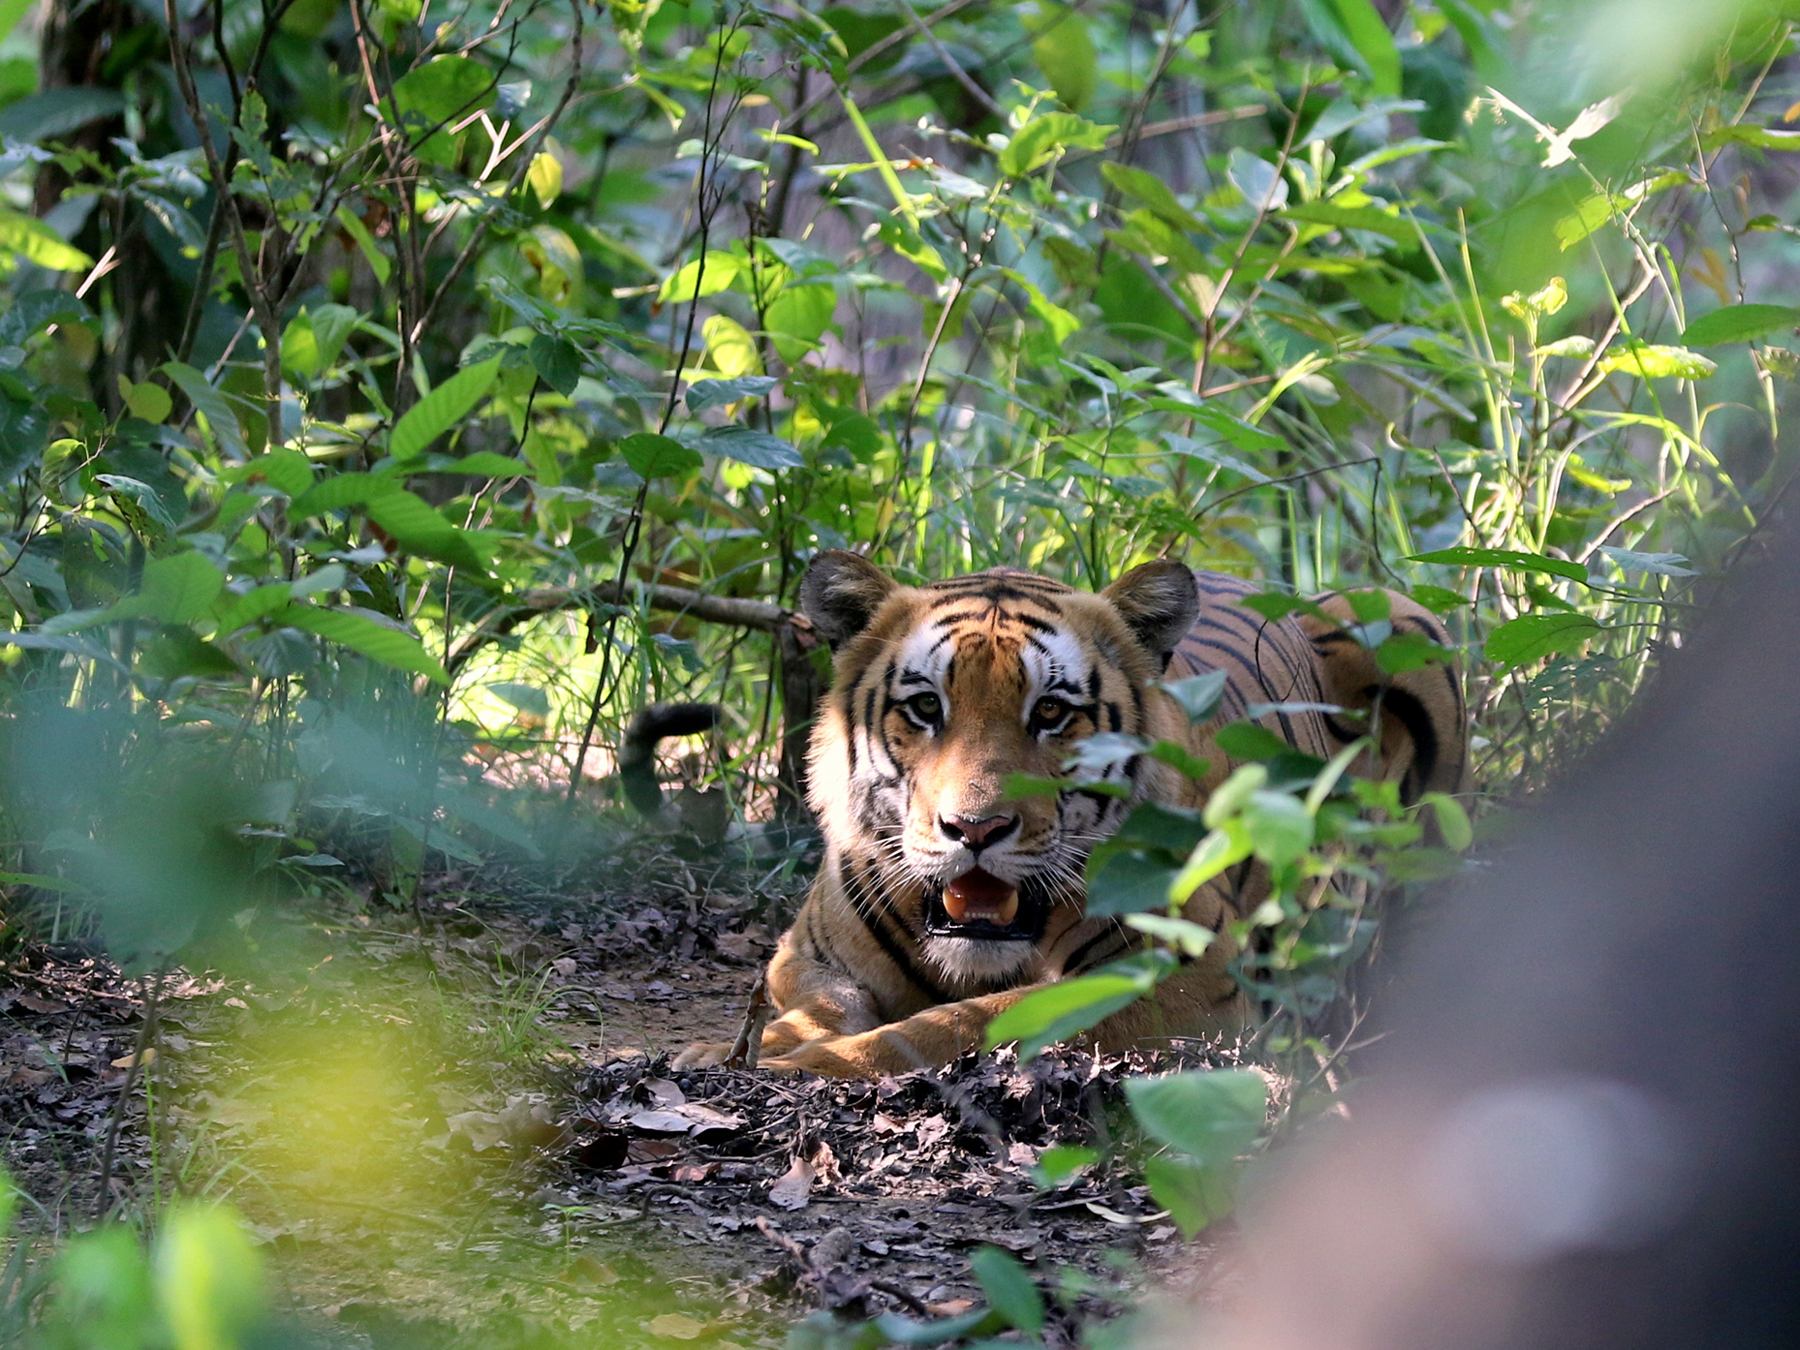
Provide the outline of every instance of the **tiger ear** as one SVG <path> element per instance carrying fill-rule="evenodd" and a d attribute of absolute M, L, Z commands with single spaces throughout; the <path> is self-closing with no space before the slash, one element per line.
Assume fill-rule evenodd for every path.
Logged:
<path fill-rule="evenodd" d="M 800 609 L 834 650 L 864 631 L 885 599 L 898 587 L 898 583 L 860 556 L 847 551 L 833 549 L 820 552 L 812 560 L 799 586 Z"/>
<path fill-rule="evenodd" d="M 1140 642 L 1166 667 L 1177 646 L 1191 629 L 1199 613 L 1199 593 L 1194 574 L 1187 566 L 1167 558 L 1145 563 L 1125 574 L 1100 594 L 1111 603 Z"/>

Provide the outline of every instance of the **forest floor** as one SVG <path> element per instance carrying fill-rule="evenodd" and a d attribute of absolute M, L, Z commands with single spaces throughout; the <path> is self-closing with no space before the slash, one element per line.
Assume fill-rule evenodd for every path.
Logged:
<path fill-rule="evenodd" d="M 729 1039 L 794 899 L 791 890 L 761 888 L 742 863 L 704 863 L 662 851 L 622 861 L 601 883 L 551 884 L 527 872 L 431 877 L 410 909 L 318 902 L 290 914 L 258 979 L 174 973 L 160 983 L 152 1056 L 134 1072 L 147 989 L 77 946 L 18 946 L 0 968 L 0 1158 L 37 1204 L 37 1231 L 59 1237 L 94 1223 L 104 1174 L 115 1211 L 138 1214 L 178 1192 L 231 1198 L 265 1248 L 295 1345 L 774 1347 L 809 1310 L 951 1316 L 981 1300 L 967 1258 L 983 1242 L 1010 1250 L 1032 1270 L 1052 1307 L 1049 1344 L 1073 1344 L 1081 1327 L 1114 1316 L 1160 1276 L 1183 1272 L 1190 1296 L 1209 1303 L 1225 1276 L 1207 1237 L 1186 1245 L 1124 1166 L 1095 1165 L 1051 1185 L 1037 1166 L 1046 1147 L 1114 1143 L 1122 1074 L 1176 1059 L 1101 1062 L 1079 1051 L 1052 1052 L 1023 1067 L 1006 1052 L 870 1084 L 736 1070 L 672 1071 L 669 1056 L 693 1039 Z"/>

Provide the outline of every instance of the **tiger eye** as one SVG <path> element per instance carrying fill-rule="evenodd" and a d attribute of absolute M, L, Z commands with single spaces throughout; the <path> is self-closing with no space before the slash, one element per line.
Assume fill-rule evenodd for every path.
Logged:
<path fill-rule="evenodd" d="M 1060 700 L 1053 698 L 1039 699 L 1035 709 L 1036 716 L 1043 722 L 1052 723 L 1063 717 L 1068 710 L 1068 706 Z"/>
<path fill-rule="evenodd" d="M 940 715 L 942 708 L 941 700 L 937 695 L 928 693 L 916 695 L 911 701 L 913 710 L 920 716 L 928 720 L 934 720 Z"/>

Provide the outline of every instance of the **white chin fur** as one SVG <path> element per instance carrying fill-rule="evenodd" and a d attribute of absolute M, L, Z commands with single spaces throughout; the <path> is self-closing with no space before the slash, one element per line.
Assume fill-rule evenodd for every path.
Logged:
<path fill-rule="evenodd" d="M 948 975 L 970 980 L 989 981 L 1016 973 L 1030 964 L 1035 946 L 1028 940 L 1002 940 L 954 937 L 927 937 L 923 944 L 926 956 Z"/>

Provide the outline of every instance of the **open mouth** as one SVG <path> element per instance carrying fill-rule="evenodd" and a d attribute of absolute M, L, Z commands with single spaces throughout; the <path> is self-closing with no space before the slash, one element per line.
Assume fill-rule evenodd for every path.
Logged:
<path fill-rule="evenodd" d="M 1034 940 L 1041 925 L 1041 906 L 1009 883 L 977 867 L 946 883 L 941 891 L 927 898 L 925 924 L 927 935 L 938 937 L 951 936 L 1001 940 Z"/>

